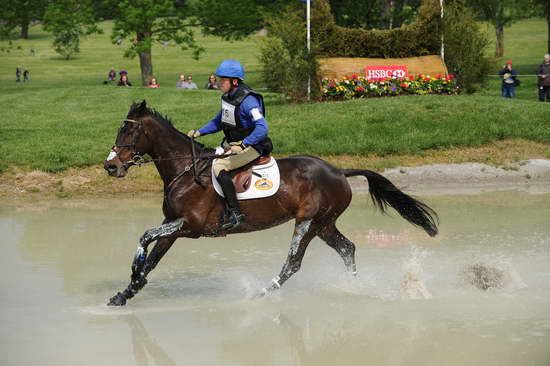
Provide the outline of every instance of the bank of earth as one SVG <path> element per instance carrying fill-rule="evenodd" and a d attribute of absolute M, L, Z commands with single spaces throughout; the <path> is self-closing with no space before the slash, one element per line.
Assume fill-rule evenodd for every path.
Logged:
<path fill-rule="evenodd" d="M 461 188 L 474 187 L 499 187 L 526 185 L 550 185 L 550 144 L 540 143 L 523 140 L 503 140 L 479 147 L 439 150 L 427 150 L 420 155 L 358 156 L 341 155 L 321 157 L 334 165 L 343 168 L 353 168 L 370 169 L 382 173 L 399 187 L 417 192 L 436 187 Z M 49 173 L 14 167 L 9 168 L 0 177 L 0 199 L 5 202 L 14 201 L 32 201 L 46 199 L 84 198 L 96 197 L 146 195 L 154 195 L 162 193 L 162 184 L 153 165 L 132 168 L 126 178 L 118 179 L 107 176 L 101 164 L 85 168 L 73 168 L 61 173 Z M 356 191 L 365 191 L 369 186 L 360 179 L 353 179 L 349 180 Z"/>

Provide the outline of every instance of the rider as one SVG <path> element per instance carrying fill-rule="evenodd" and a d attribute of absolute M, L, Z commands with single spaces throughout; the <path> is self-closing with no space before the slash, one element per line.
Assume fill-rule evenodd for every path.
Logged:
<path fill-rule="evenodd" d="M 217 132 L 222 130 L 225 136 L 222 142 L 222 147 L 235 155 L 215 160 L 213 167 L 214 172 L 221 187 L 229 210 L 229 221 L 222 226 L 225 229 L 231 229 L 236 227 L 244 221 L 244 215 L 240 211 L 235 189 L 230 176 L 230 171 L 241 167 L 251 162 L 260 156 L 269 154 L 272 150 L 272 143 L 268 135 L 268 126 L 264 116 L 265 109 L 262 95 L 257 93 L 244 83 L 244 70 L 240 62 L 235 60 L 225 60 L 218 67 L 215 74 L 219 79 L 220 89 L 223 93 L 221 100 L 221 111 L 208 123 L 198 130 L 189 130 L 188 137 L 197 137 Z"/>

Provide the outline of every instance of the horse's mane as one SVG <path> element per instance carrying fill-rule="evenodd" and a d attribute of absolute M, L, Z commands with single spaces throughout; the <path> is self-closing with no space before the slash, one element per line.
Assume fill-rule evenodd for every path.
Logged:
<path fill-rule="evenodd" d="M 166 127 L 172 130 L 179 135 L 191 143 L 191 138 L 177 129 L 167 115 L 163 115 L 155 109 L 146 106 L 144 111 L 142 108 L 142 104 L 140 103 L 134 102 L 131 106 L 127 116 L 134 115 L 148 115 Z M 194 140 L 195 146 L 204 151 L 210 152 L 214 152 L 215 149 L 207 147 L 203 144 Z"/>

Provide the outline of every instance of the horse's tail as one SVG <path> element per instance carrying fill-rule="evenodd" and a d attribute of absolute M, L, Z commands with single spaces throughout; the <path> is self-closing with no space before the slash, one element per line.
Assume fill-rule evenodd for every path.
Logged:
<path fill-rule="evenodd" d="M 425 204 L 409 196 L 400 190 L 386 178 L 376 172 L 368 170 L 352 169 L 341 169 L 342 173 L 347 177 L 358 176 L 363 176 L 367 178 L 369 185 L 369 192 L 373 202 L 383 213 L 388 205 L 395 209 L 401 216 L 414 225 L 422 228 L 431 236 L 437 235 L 438 231 L 438 216 L 435 211 Z"/>

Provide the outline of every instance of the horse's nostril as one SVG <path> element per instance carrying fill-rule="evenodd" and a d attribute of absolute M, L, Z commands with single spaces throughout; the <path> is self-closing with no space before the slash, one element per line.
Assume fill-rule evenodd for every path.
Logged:
<path fill-rule="evenodd" d="M 114 173 L 118 170 L 117 169 L 116 165 L 110 164 L 106 165 L 103 167 L 110 173 Z"/>

